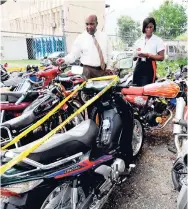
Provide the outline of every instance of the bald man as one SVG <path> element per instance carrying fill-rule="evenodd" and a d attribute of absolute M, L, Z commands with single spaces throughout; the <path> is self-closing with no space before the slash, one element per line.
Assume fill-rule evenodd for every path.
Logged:
<path fill-rule="evenodd" d="M 78 36 L 74 42 L 70 53 L 65 57 L 64 58 L 60 58 L 57 60 L 57 64 L 63 64 L 61 63 L 69 64 L 74 63 L 76 59 L 80 58 L 81 65 L 83 66 L 83 72 L 84 76 L 88 79 L 90 78 L 99 77 L 104 75 L 106 71 L 110 69 L 111 61 L 110 63 L 111 58 L 111 54 L 112 50 L 108 38 L 105 33 L 101 32 L 102 31 L 97 30 L 98 21 L 96 15 L 90 15 L 86 20 L 85 24 L 86 26 L 86 31 L 79 35 Z"/>

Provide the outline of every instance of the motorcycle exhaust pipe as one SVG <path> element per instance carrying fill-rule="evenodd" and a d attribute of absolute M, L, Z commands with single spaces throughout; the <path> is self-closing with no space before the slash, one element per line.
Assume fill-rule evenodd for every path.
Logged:
<path fill-rule="evenodd" d="M 175 119 L 179 120 L 182 119 L 183 119 L 184 110 L 185 106 L 185 102 L 183 98 L 181 97 L 179 98 L 177 98 L 176 101 L 176 108 Z M 173 129 L 173 134 L 178 134 L 182 133 L 182 126 L 177 124 L 174 124 Z"/>

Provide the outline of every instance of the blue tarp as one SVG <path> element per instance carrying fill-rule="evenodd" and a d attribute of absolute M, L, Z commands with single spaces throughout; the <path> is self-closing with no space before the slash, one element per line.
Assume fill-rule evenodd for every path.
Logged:
<path fill-rule="evenodd" d="M 58 51 L 64 51 L 65 49 L 65 43 L 63 38 L 59 37 L 42 37 L 38 38 L 34 38 L 33 43 L 33 52 L 36 58 L 44 57 L 45 56 L 51 53 Z"/>

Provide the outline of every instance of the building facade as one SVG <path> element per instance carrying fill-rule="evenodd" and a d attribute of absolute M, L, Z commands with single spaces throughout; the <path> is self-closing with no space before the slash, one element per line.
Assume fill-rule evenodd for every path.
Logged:
<path fill-rule="evenodd" d="M 99 23 L 98 27 L 100 31 L 104 26 L 105 0 L 98 0 L 94 1 L 90 0 L 41 0 L 26 0 L 28 1 L 17 0 L 16 2 L 12 1 L 8 1 L 0 7 L 1 17 L 1 27 L 2 31 L 7 32 L 14 32 L 21 35 L 22 34 L 26 36 L 30 35 L 31 36 L 43 35 L 46 36 L 61 36 L 65 37 L 66 41 L 66 45 L 67 51 L 70 51 L 71 46 L 74 40 L 78 34 L 82 32 L 85 28 L 85 19 L 88 15 L 93 14 L 97 14 Z"/>

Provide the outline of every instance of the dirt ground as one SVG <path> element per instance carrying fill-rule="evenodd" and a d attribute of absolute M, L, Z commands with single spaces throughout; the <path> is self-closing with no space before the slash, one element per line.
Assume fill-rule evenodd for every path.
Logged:
<path fill-rule="evenodd" d="M 120 186 L 115 189 L 112 193 L 109 199 L 108 203 L 106 203 L 103 209 L 176 209 L 176 201 L 178 193 L 174 189 L 171 178 L 171 172 L 172 164 L 175 159 L 175 154 L 174 154 L 168 150 L 168 145 L 173 144 L 172 131 L 172 124 L 170 124 L 162 131 L 151 131 L 146 134 L 145 138 L 145 142 L 142 151 L 141 155 L 137 161 L 135 170 L 132 173 L 129 179 Z"/>

